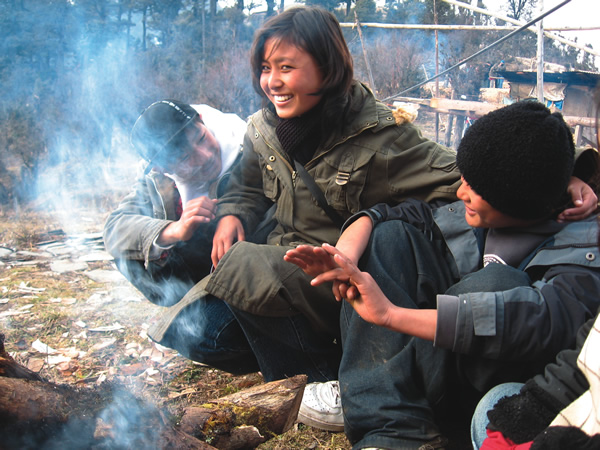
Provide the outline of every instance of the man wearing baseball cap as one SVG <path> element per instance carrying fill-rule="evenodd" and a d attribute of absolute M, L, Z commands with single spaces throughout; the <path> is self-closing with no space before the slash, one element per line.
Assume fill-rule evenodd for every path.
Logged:
<path fill-rule="evenodd" d="M 246 123 L 236 115 L 223 113 L 207 105 L 191 105 L 175 100 L 168 99 L 154 102 L 144 110 L 134 124 L 130 138 L 131 144 L 139 156 L 145 160 L 145 166 L 132 191 L 109 216 L 104 227 L 105 246 L 115 259 L 116 265 L 126 278 L 152 302 L 161 306 L 169 307 L 178 302 L 193 286 L 211 271 L 211 251 L 214 228 L 213 221 L 219 187 L 225 183 L 228 173 L 241 154 Z M 169 327 L 153 338 L 163 345 L 177 349 L 184 356 L 230 372 L 248 372 L 256 370 L 255 358 L 249 349 L 243 333 L 224 302 L 207 300 L 189 306 L 183 311 L 177 311 Z M 167 308 L 165 314 L 173 313 Z"/>

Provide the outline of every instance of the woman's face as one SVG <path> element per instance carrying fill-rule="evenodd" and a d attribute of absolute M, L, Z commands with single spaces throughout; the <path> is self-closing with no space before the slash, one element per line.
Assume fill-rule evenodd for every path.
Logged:
<path fill-rule="evenodd" d="M 322 95 L 314 95 L 322 86 L 323 78 L 312 56 L 304 50 L 278 39 L 270 38 L 265 42 L 265 50 L 260 81 L 261 87 L 268 98 L 274 105 L 279 118 L 287 119 L 300 116 L 313 108 L 320 102 Z"/>

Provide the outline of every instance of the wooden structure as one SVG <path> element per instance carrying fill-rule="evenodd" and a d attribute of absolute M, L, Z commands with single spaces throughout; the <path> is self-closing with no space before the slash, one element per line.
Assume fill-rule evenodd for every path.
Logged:
<path fill-rule="evenodd" d="M 466 119 L 476 119 L 489 112 L 511 103 L 528 99 L 537 99 L 536 91 L 537 75 L 535 71 L 502 71 L 498 73 L 506 80 L 502 89 L 487 88 L 481 89 L 480 97 L 489 101 L 469 101 L 440 98 L 423 99 L 407 97 L 395 97 L 393 102 L 406 102 L 417 104 L 427 111 L 449 115 L 446 127 L 445 145 L 456 148 L 463 135 Z M 562 113 L 567 123 L 573 128 L 576 146 L 590 145 L 596 148 L 596 107 L 594 97 L 594 91 L 600 84 L 600 73 L 572 71 L 564 72 L 544 72 L 544 90 L 552 91 L 548 103 Z"/>
<path fill-rule="evenodd" d="M 594 91 L 600 84 L 600 73 L 577 71 L 566 71 L 562 72 L 547 72 L 543 73 L 544 95 L 546 103 L 557 108 L 565 117 L 582 119 L 568 124 L 574 127 L 577 146 L 588 144 L 596 146 L 595 129 L 596 106 L 594 96 Z M 537 73 L 533 71 L 503 71 L 499 73 L 510 84 L 510 101 L 518 101 L 530 98 L 537 98 Z"/>

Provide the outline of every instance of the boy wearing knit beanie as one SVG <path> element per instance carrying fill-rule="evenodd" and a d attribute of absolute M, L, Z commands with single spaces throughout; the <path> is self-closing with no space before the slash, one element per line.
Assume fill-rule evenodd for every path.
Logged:
<path fill-rule="evenodd" d="M 468 423 L 477 400 L 491 387 L 503 381 L 522 381 L 540 371 L 562 349 L 574 344 L 577 328 L 593 315 L 600 304 L 600 257 L 596 241 L 598 229 L 596 216 L 566 225 L 553 219 L 567 205 L 566 188 L 574 167 L 574 147 L 571 132 L 560 114 L 554 114 L 538 102 L 520 102 L 492 112 L 478 120 L 467 132 L 458 149 L 457 162 L 464 181 L 457 194 L 460 201 L 435 209 L 422 202 L 412 201 L 393 207 L 380 204 L 349 219 L 336 246 L 299 247 L 285 257 L 313 276 L 312 285 L 332 281 L 336 299 L 343 300 L 341 316 L 343 351 L 339 380 L 345 432 L 355 448 L 445 448 L 447 434 L 468 433 Z"/>
<path fill-rule="evenodd" d="M 524 101 L 492 112 L 475 122 L 462 139 L 457 154 L 457 163 L 465 184 L 499 212 L 512 218 L 533 221 L 547 218 L 563 209 L 569 200 L 566 194 L 566 189 L 573 170 L 575 153 L 572 135 L 560 113 L 552 113 L 540 102 Z M 494 223 L 489 226 L 476 223 L 468 210 L 466 219 L 472 226 L 503 227 L 503 223 Z"/>

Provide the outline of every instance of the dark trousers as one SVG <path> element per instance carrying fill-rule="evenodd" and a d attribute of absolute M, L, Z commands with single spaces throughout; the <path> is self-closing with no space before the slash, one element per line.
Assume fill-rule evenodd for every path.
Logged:
<path fill-rule="evenodd" d="M 225 302 L 210 295 L 206 295 L 187 306 L 174 318 L 159 344 L 176 350 L 185 357 L 221 370 L 235 374 L 244 374 L 259 371 L 259 366 L 255 356 L 239 324 L 230 309 Z"/>
<path fill-rule="evenodd" d="M 176 350 L 185 357 L 221 370 L 236 374 L 252 373 L 259 370 L 258 364 L 241 328 L 226 303 L 211 296 L 198 296 L 198 300 L 188 305 L 177 314 L 158 343 L 162 345 Z M 210 266 L 191 265 L 185 264 L 183 260 L 177 258 L 166 267 L 153 266 L 147 271 L 140 261 L 120 259 L 114 260 L 122 274 L 143 294 L 152 302 L 162 306 L 171 307 L 187 294 L 203 276 L 209 272 Z"/>
<path fill-rule="evenodd" d="M 339 364 L 341 356 L 341 344 L 339 338 L 334 338 L 338 331 L 333 329 L 331 334 L 316 330 L 302 314 L 285 317 L 266 317 L 253 314 L 230 307 L 246 335 L 249 344 L 257 359 L 261 371 L 266 381 L 271 381 L 301 374 L 307 375 L 309 382 L 327 381 L 337 379 Z"/>
<path fill-rule="evenodd" d="M 440 435 L 440 416 L 450 404 L 457 413 L 463 401 L 470 404 L 475 402 L 477 395 L 464 381 L 457 369 L 456 355 L 447 350 L 435 347 L 430 342 L 370 324 L 362 319 L 348 303 L 344 302 L 340 319 L 343 345 L 343 353 L 339 375 L 346 434 L 356 448 L 373 447 L 401 449 L 416 448 Z M 390 221 L 379 225 L 375 228 L 367 251 L 361 260 L 361 268 L 372 275 L 388 298 L 396 305 L 408 308 L 436 308 L 436 294 L 448 291 L 452 293 L 496 290 L 529 283 L 527 276 L 513 268 L 502 266 L 481 270 L 465 278 L 453 288 L 457 279 L 443 256 L 444 248 L 441 244 L 429 241 L 416 228 L 399 221 Z"/>

